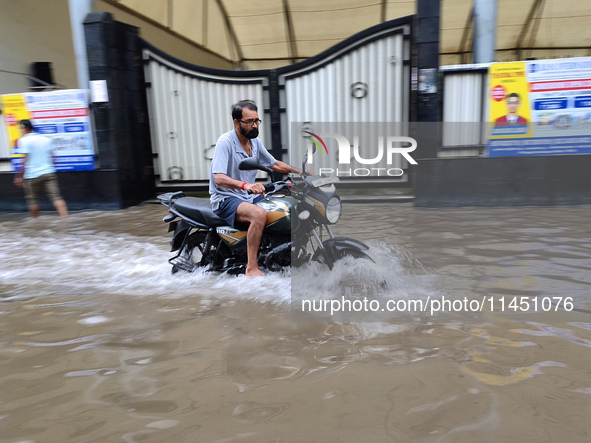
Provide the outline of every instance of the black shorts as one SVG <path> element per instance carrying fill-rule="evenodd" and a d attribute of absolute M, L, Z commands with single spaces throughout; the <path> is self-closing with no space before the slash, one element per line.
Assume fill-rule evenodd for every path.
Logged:
<path fill-rule="evenodd" d="M 246 201 L 238 197 L 226 197 L 219 205 L 218 209 L 214 210 L 216 214 L 227 222 L 230 226 L 235 227 L 235 218 L 238 206 Z M 264 197 L 263 195 L 259 195 L 254 199 L 253 203 L 256 203 L 262 200 Z"/>

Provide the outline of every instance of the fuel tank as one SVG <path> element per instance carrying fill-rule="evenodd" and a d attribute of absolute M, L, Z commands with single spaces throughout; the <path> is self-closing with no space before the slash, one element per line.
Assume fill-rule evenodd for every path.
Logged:
<path fill-rule="evenodd" d="M 264 232 L 282 234 L 290 234 L 292 227 L 291 209 L 295 202 L 294 198 L 287 196 L 280 195 L 267 197 L 256 204 L 266 210 L 267 219 Z M 246 247 L 246 230 L 237 229 L 230 226 L 219 226 L 216 230 L 221 239 L 231 248 Z"/>
<path fill-rule="evenodd" d="M 278 195 L 280 196 L 271 196 L 257 203 L 257 205 L 265 209 L 267 213 L 267 220 L 265 228 L 266 231 L 284 233 L 290 233 L 292 228 L 291 224 L 292 222 L 291 212 L 292 206 L 295 203 L 293 198 L 286 196 Z"/>

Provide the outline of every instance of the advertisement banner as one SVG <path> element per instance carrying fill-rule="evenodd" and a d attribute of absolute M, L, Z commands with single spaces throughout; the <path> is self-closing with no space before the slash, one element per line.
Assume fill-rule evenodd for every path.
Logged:
<path fill-rule="evenodd" d="M 12 158 L 13 168 L 19 167 L 23 160 L 23 156 L 19 151 L 17 140 L 22 136 L 19 130 L 19 122 L 23 119 L 30 119 L 35 127 L 35 131 L 50 138 L 54 147 L 54 152 L 56 159 L 56 169 L 60 171 L 83 170 L 94 170 L 94 150 L 87 94 L 85 90 L 60 90 L 58 91 L 25 93 L 4 95 L 0 96 L 2 110 L 7 128 L 8 136 L 13 153 Z"/>
<path fill-rule="evenodd" d="M 572 58 L 570 59 L 542 60 L 491 64 L 489 72 L 490 93 L 489 97 L 491 126 L 487 152 L 490 157 L 544 155 L 591 154 L 591 58 Z"/>

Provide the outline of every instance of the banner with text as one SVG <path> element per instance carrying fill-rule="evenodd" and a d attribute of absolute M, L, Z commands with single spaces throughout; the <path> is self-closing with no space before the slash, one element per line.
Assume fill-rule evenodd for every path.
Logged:
<path fill-rule="evenodd" d="M 19 122 L 23 119 L 30 119 L 35 127 L 35 131 L 48 137 L 52 140 L 56 162 L 57 171 L 80 170 L 94 170 L 94 148 L 88 104 L 87 92 L 83 90 L 60 90 L 58 91 L 0 95 L 0 102 L 11 146 L 13 167 L 19 166 L 23 160 L 23 156 L 19 151 L 17 141 L 21 136 L 19 129 Z"/>
<path fill-rule="evenodd" d="M 489 71 L 490 92 L 489 97 L 491 126 L 487 152 L 490 157 L 578 154 L 591 154 L 591 57 L 577 58 L 501 63 L 492 64 Z"/>

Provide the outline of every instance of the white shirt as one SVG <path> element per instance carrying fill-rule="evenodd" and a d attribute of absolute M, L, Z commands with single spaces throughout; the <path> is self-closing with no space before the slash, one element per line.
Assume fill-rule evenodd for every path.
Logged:
<path fill-rule="evenodd" d="M 18 146 L 21 154 L 26 154 L 26 158 L 24 175 L 24 179 L 29 179 L 38 177 L 45 174 L 52 173 L 56 171 L 53 161 L 52 152 L 53 148 L 51 139 L 42 135 L 34 133 L 28 133 L 18 140 Z"/>

